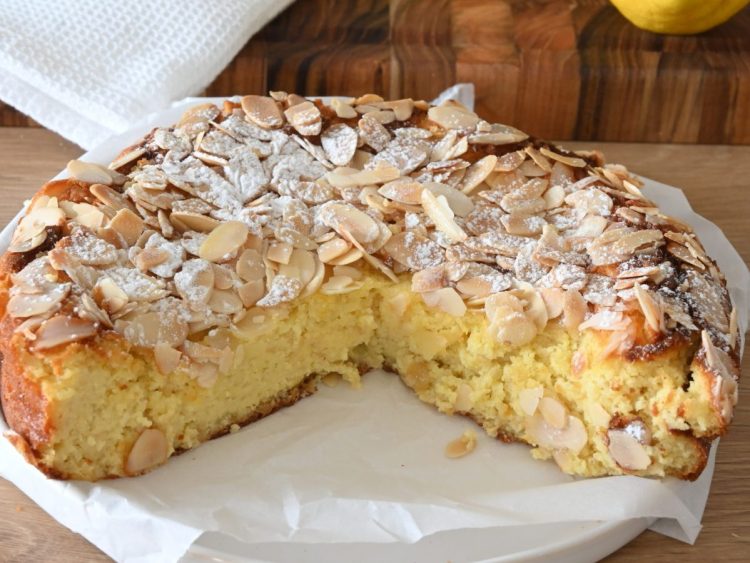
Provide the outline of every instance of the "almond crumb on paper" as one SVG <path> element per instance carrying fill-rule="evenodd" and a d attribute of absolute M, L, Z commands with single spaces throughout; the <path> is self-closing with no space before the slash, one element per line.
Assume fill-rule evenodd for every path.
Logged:
<path fill-rule="evenodd" d="M 476 433 L 472 430 L 467 430 L 458 438 L 450 442 L 445 449 L 445 456 L 452 459 L 463 457 L 470 453 L 475 449 L 477 441 Z"/>

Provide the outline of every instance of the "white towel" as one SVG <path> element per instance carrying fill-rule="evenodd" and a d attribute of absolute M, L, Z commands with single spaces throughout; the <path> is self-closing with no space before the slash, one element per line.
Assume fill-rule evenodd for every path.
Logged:
<path fill-rule="evenodd" d="M 0 12 L 0 98 L 49 128 L 89 150 L 112 134 L 124 131 L 145 114 L 168 107 L 172 101 L 201 92 L 231 60 L 248 39 L 293 0 L 130 0 L 59 0 L 47 2 L 31 0 L 3 0 Z"/>

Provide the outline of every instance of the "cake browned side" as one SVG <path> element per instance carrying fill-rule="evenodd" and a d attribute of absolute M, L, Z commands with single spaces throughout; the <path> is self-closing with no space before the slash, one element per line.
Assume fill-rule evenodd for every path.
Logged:
<path fill-rule="evenodd" d="M 105 166 L 71 161 L 68 179 L 48 183 L 36 194 L 0 262 L 1 399 L 15 445 L 39 468 L 52 477 L 94 479 L 143 473 L 176 454 L 293 403 L 314 390 L 318 374 L 339 373 L 356 385 L 360 371 L 387 365 L 422 399 L 446 413 L 466 415 L 500 440 L 529 442 L 536 457 L 553 458 L 564 471 L 583 476 L 630 474 L 695 479 L 705 467 L 709 443 L 727 430 L 736 400 L 739 375 L 738 327 L 723 277 L 689 226 L 662 213 L 640 190 L 639 181 L 595 152 L 572 152 L 535 139 L 509 126 L 489 123 L 454 101 L 436 107 L 414 100 L 387 101 L 373 95 L 326 104 L 283 92 L 191 107 L 174 127 L 156 128 Z"/>

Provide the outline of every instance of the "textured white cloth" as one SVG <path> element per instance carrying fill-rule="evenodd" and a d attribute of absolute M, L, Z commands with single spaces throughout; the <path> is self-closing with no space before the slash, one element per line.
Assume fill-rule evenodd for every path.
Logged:
<path fill-rule="evenodd" d="M 0 98 L 49 128 L 87 149 L 94 146 L 112 134 L 123 131 L 146 114 L 168 107 L 172 101 L 201 92 L 231 60 L 248 39 L 293 0 L 129 0 L 58 0 L 52 1 L 22 0 L 3 0 L 0 4 Z"/>

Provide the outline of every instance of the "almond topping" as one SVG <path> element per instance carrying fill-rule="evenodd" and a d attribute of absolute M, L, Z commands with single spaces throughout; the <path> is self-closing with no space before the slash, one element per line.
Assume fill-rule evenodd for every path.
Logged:
<path fill-rule="evenodd" d="M 527 388 L 520 391 L 519 396 L 519 405 L 521 409 L 526 415 L 531 416 L 535 414 L 541 398 L 543 397 L 543 388 L 540 386 L 531 388 Z"/>
<path fill-rule="evenodd" d="M 607 432 L 608 442 L 608 450 L 614 461 L 625 470 L 638 471 L 647 469 L 651 464 L 651 460 L 643 445 L 624 429 L 611 429 Z"/>
<path fill-rule="evenodd" d="M 222 261 L 228 257 L 245 243 L 249 232 L 247 226 L 243 223 L 236 221 L 230 221 L 221 224 L 212 231 L 201 245 L 199 249 L 199 255 L 202 259 L 214 262 Z"/>
<path fill-rule="evenodd" d="M 181 352 L 168 345 L 159 342 L 154 348 L 154 353 L 155 363 L 159 372 L 166 375 L 173 372 L 178 367 L 181 357 Z"/>
<path fill-rule="evenodd" d="M 454 214 L 449 205 L 444 195 L 436 196 L 430 191 L 426 189 L 421 192 L 421 200 L 423 208 L 425 212 L 435 224 L 438 229 L 444 233 L 454 242 L 461 242 L 467 239 L 468 235 L 456 224 L 453 218 Z"/>
<path fill-rule="evenodd" d="M 466 430 L 458 439 L 454 440 L 447 445 L 445 449 L 445 454 L 447 458 L 454 459 L 464 457 L 473 451 L 476 447 L 477 440 L 476 433 L 472 430 Z"/>
<path fill-rule="evenodd" d="M 157 429 L 150 428 L 143 430 L 133 445 L 128 456 L 126 464 L 126 470 L 129 475 L 137 475 L 166 462 L 169 456 L 169 446 L 166 437 L 162 431 Z"/>
<path fill-rule="evenodd" d="M 59 345 L 84 339 L 95 335 L 97 331 L 97 325 L 90 321 L 72 317 L 65 315 L 57 315 L 44 322 L 36 333 L 36 339 L 34 343 L 34 350 L 37 351 L 45 350 Z"/>
<path fill-rule="evenodd" d="M 241 102 L 242 108 L 245 113 L 248 120 L 262 128 L 267 129 L 277 128 L 283 126 L 284 120 L 281 111 L 277 104 L 272 98 L 263 96 L 251 95 L 243 97 Z"/>

